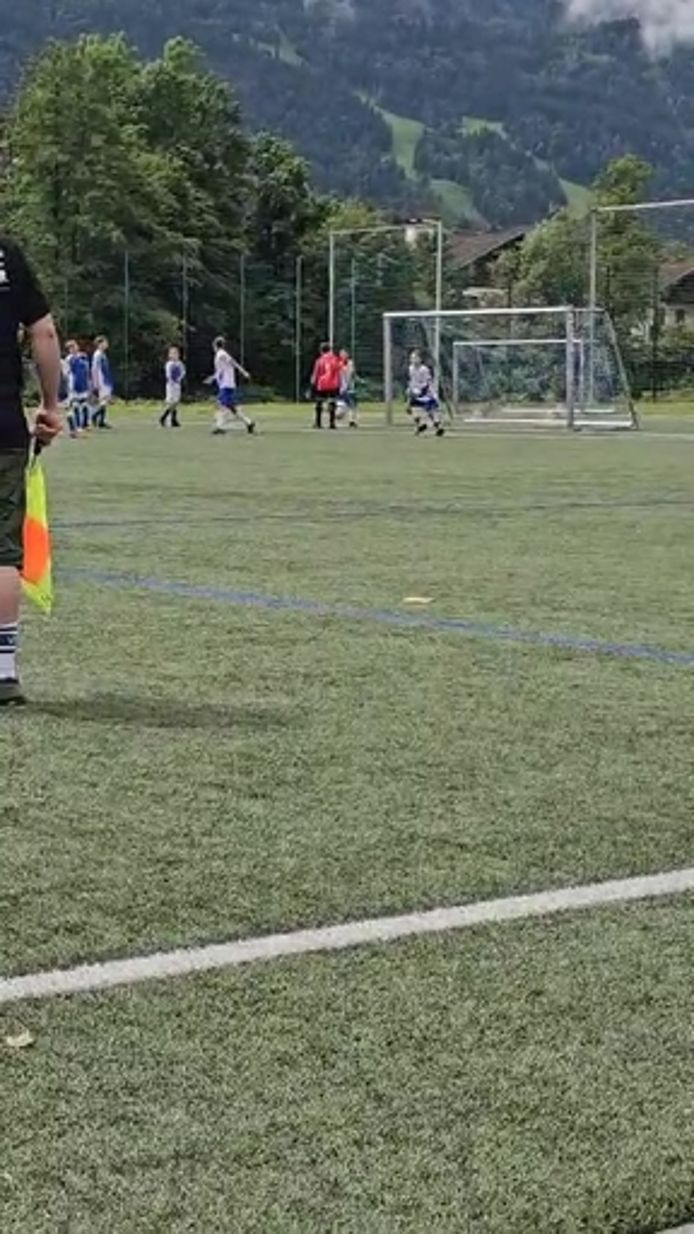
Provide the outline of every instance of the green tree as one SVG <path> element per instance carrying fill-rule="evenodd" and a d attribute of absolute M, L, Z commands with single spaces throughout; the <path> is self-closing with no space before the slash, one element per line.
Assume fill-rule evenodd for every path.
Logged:
<path fill-rule="evenodd" d="M 178 246 L 174 263 L 143 271 L 137 282 L 154 289 L 159 301 L 170 304 L 178 318 L 186 317 L 184 345 L 189 356 L 189 366 L 202 372 L 209 368 L 210 342 L 220 331 L 238 335 L 240 293 L 239 278 L 241 256 L 245 249 L 248 202 L 254 191 L 249 166 L 251 144 L 242 129 L 240 107 L 231 86 L 205 67 L 198 48 L 179 37 L 167 43 L 160 59 L 141 65 L 134 81 L 133 95 L 137 125 L 148 147 L 164 157 L 175 174 L 175 223 Z"/>
<path fill-rule="evenodd" d="M 245 326 L 244 353 L 264 384 L 289 394 L 294 388 L 296 377 L 296 333 L 306 336 L 311 347 L 315 316 L 323 291 L 323 272 L 320 266 L 304 261 L 306 250 L 327 212 L 327 202 L 317 196 L 310 180 L 308 165 L 286 141 L 262 132 L 252 141 L 248 172 L 249 188 L 245 224 L 244 285 L 245 289 Z M 299 282 L 303 284 L 303 296 L 299 295 Z M 301 313 L 301 323 L 297 322 L 297 313 Z"/>
<path fill-rule="evenodd" d="M 10 164 L 5 203 L 11 225 L 26 242 L 49 290 L 64 330 L 87 335 L 105 329 L 121 343 L 126 291 L 126 256 L 136 294 L 131 307 L 136 362 L 144 363 L 144 347 L 161 346 L 176 331 L 176 317 L 156 293 L 157 280 L 148 276 L 175 269 L 183 244 L 176 207 L 181 195 L 181 170 L 167 154 L 148 145 L 140 124 L 134 95 L 139 69 L 137 59 L 122 38 L 86 37 L 71 45 L 52 44 L 30 69 L 9 119 Z"/>
<path fill-rule="evenodd" d="M 565 208 L 530 232 L 520 249 L 514 291 L 515 303 L 566 304 L 587 304 L 589 285 L 590 220 L 578 218 Z M 598 215 L 598 280 L 599 302 L 610 311 L 616 323 L 625 333 L 643 318 L 653 301 L 654 273 L 657 269 L 659 248 L 657 240 L 636 214 L 625 213 L 613 215 Z M 597 178 L 592 188 L 595 205 L 627 205 L 642 199 L 652 174 L 649 165 L 632 155 L 612 161 Z M 505 272 L 497 262 L 497 279 L 503 280 Z"/>
<path fill-rule="evenodd" d="M 627 343 L 634 328 L 650 322 L 657 307 L 659 267 L 663 258 L 663 242 L 644 220 L 642 215 L 626 211 L 622 213 L 597 214 L 598 257 L 598 301 L 608 310 Z M 595 200 L 598 206 L 628 206 L 644 199 L 653 176 L 653 169 L 641 159 L 632 154 L 613 161 L 597 178 L 594 185 Z"/>

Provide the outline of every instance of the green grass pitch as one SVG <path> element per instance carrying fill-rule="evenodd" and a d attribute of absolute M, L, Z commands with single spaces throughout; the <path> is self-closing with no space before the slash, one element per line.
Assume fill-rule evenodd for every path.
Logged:
<path fill-rule="evenodd" d="M 694 652 L 692 559 L 694 431 L 675 405 L 645 417 L 645 433 L 612 437 L 454 434 L 439 442 L 383 429 L 375 411 L 357 433 L 306 432 L 307 412 L 259 408 L 260 436 L 210 437 L 209 416 L 188 408 L 181 433 L 159 431 L 153 408 L 117 413 L 115 432 L 59 444 L 46 458 L 55 540 L 58 607 L 51 621 L 27 613 L 22 664 L 33 707 L 0 723 L 2 850 L 1 975 L 692 865 L 692 668 L 658 659 L 658 651 Z M 686 898 L 503 927 L 7 1009 L 0 1014 L 0 1229 L 3 1234 L 412 1234 L 429 1229 L 454 1234 L 650 1234 L 694 1217 L 692 899 Z M 598 640 L 604 651 L 500 639 L 498 630 Z M 429 628 L 396 623 L 410 596 L 428 597 Z M 624 658 L 614 650 L 639 644 L 655 650 L 652 658 Z M 4 1043 L 25 1028 L 36 1040 L 26 1051 Z M 477 634 L 446 628 L 445 619 L 476 622 Z"/>

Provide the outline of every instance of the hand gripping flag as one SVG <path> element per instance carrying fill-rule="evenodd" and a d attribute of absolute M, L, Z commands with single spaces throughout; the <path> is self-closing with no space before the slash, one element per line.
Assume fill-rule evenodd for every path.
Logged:
<path fill-rule="evenodd" d="M 45 478 L 40 458 L 40 448 L 37 444 L 27 468 L 26 477 L 26 514 L 24 526 L 24 564 L 22 572 L 22 582 L 24 593 L 45 613 L 50 615 L 53 607 L 52 561 L 50 532 L 48 522 Z"/>

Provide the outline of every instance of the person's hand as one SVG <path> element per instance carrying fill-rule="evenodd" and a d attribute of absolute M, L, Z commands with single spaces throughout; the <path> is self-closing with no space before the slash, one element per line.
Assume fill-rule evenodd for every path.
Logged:
<path fill-rule="evenodd" d="M 57 408 L 52 408 L 41 406 L 37 413 L 34 424 L 34 433 L 43 448 L 49 446 L 62 429 L 62 420 Z"/>

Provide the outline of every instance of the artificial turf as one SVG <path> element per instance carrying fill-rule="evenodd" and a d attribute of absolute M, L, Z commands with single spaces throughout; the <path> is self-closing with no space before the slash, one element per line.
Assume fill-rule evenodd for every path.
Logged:
<path fill-rule="evenodd" d="M 459 1234 L 649 1234 L 694 1216 L 694 1157 L 691 948 L 694 901 L 685 900 L 604 911 L 562 920 L 491 928 L 333 957 L 313 957 L 229 973 L 13 1009 L 1 1016 L 4 1032 L 33 1034 L 33 1048 L 0 1051 L 3 1100 L 0 1223 L 4 1234 L 327 1234 L 418 1234 L 426 1230 Z"/>
<path fill-rule="evenodd" d="M 260 412 L 261 436 L 211 439 L 206 420 L 192 411 L 182 433 L 161 432 L 151 411 L 122 413 L 115 433 L 59 444 L 46 461 L 55 531 L 58 607 L 52 622 L 28 616 L 23 663 L 33 706 L 1 723 L 3 869 L 0 922 L 3 975 L 73 962 L 691 865 L 691 668 L 534 646 L 143 590 L 140 579 L 399 612 L 412 594 L 430 598 L 429 615 L 691 651 L 692 442 L 685 422 L 662 418 L 663 436 L 462 436 L 416 442 L 407 432 L 311 433 L 294 413 Z M 676 960 L 691 942 L 691 907 L 603 913 L 577 925 L 537 926 L 302 964 L 36 1009 L 25 1016 L 57 1048 L 5 1060 L 19 1151 L 2 1232 L 344 1230 L 642 1231 L 691 1211 L 691 1178 L 673 1146 L 684 1117 L 686 1059 L 677 1055 L 649 1157 L 644 1117 L 668 1071 L 657 1024 L 661 979 L 671 1008 L 684 965 L 659 975 L 656 955 L 662 934 Z M 342 1060 L 338 1107 L 301 1108 L 302 1085 L 322 1084 L 321 1049 L 339 1052 L 353 1011 L 351 1033 L 373 1035 L 369 1085 L 352 1050 Z M 578 1136 L 568 1137 L 562 1107 L 572 1042 L 578 1042 L 574 1111 L 583 1075 L 591 1097 Z M 583 999 L 568 997 L 573 968 L 590 966 L 597 1071 L 582 1049 Z M 549 1074 L 546 1118 L 528 1059 L 518 1065 L 513 1050 L 545 1020 L 536 1055 Z M 421 987 L 421 1064 L 387 1044 L 385 1022 L 418 1022 Z M 628 1028 L 635 1002 L 657 1063 L 630 1068 Z M 307 1146 L 297 1167 L 270 1114 L 277 1100 L 279 1126 L 308 1146 L 316 1119 L 315 1188 Z M 212 1042 L 231 1057 L 217 1097 L 204 1027 L 209 1018 Z M 482 1164 L 463 1167 L 462 1142 L 482 1120 Z M 459 1078 L 476 1058 L 472 1083 L 443 1108 L 447 1067 Z M 467 980 L 482 982 L 471 1021 L 458 1031 Z M 618 1127 L 626 1133 L 624 1170 L 610 1172 Z M 599 985 L 604 980 L 612 1011 L 600 1037 Z M 385 1119 L 381 1145 L 371 1100 L 404 1117 Z M 540 939 L 546 980 L 535 1005 L 538 949 L 526 940 Z M 230 1084 L 229 1110 L 241 1110 L 237 1144 L 221 1097 Z M 689 1018 L 686 1000 L 671 1029 L 680 1042 Z M 611 1066 L 625 1082 L 622 1118 L 617 1078 L 599 1093 Z M 541 1165 L 555 1137 L 567 1159 Z M 192 1099 L 170 1087 L 183 1068 Z M 513 1035 L 490 1029 L 494 1015 L 513 1024 Z M 225 1170 L 238 1160 L 232 1204 Z M 124 577 L 120 587 L 98 582 L 103 571 Z M 550 1064 L 555 1049 L 567 1055 L 556 1075 Z M 126 1150 L 130 1100 L 135 1140 Z M 136 1086 L 124 1060 L 136 1052 Z M 484 1073 L 493 1074 L 486 1112 Z M 234 1049 L 239 1021 L 243 1060 Z M 122 1081 L 125 1106 L 112 1099 Z"/>

